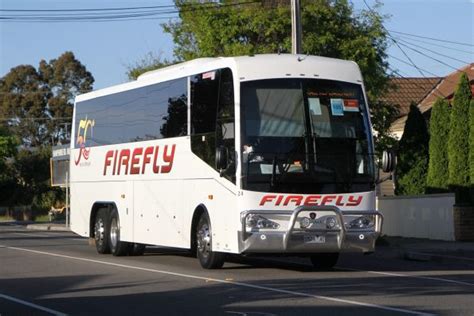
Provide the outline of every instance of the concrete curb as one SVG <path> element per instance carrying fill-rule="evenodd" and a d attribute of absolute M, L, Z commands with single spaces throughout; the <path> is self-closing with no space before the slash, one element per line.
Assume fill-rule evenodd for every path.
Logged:
<path fill-rule="evenodd" d="M 65 224 L 60 224 L 49 223 L 45 224 L 30 224 L 26 226 L 26 229 L 30 230 L 43 231 L 52 231 L 63 232 L 67 232 L 71 231 L 70 228 L 65 226 Z"/>

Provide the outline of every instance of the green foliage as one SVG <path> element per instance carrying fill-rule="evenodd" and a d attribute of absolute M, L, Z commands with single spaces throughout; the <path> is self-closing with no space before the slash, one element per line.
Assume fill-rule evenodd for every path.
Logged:
<path fill-rule="evenodd" d="M 230 4 L 234 1 L 206 2 L 206 9 L 198 9 L 195 5 L 204 1 L 192 0 L 174 0 L 180 14 L 180 21 L 163 24 L 164 31 L 172 35 L 175 45 L 174 54 L 177 61 L 184 61 L 202 57 L 246 55 L 281 52 L 286 53 L 291 52 L 291 20 L 290 7 L 288 1 L 264 1 L 260 3 L 229 6 L 222 6 L 222 4 Z M 387 43 L 387 34 L 382 24 L 386 17 L 380 15 L 374 10 L 355 13 L 352 6 L 347 0 L 302 0 L 303 53 L 357 61 L 363 75 L 371 109 L 372 122 L 376 131 L 376 152 L 380 154 L 388 146 L 392 146 L 397 142 L 389 132 L 389 125 L 396 116 L 397 109 L 390 105 L 376 100 L 386 91 L 388 83 L 386 55 Z M 381 5 L 377 3 L 376 8 Z"/>
<path fill-rule="evenodd" d="M 398 163 L 396 171 L 396 195 L 415 195 L 424 194 L 426 185 L 426 178 L 428 166 L 428 154 L 429 136 L 425 120 L 419 109 L 415 104 L 411 104 L 403 135 L 399 143 L 398 159 Z"/>
<path fill-rule="evenodd" d="M 51 144 L 55 144 L 59 141 L 67 141 L 71 125 L 74 97 L 78 94 L 90 91 L 94 80 L 89 71 L 77 60 L 72 52 L 66 52 L 60 56 L 47 62 L 43 60 L 39 63 L 38 70 L 30 65 L 20 65 L 11 69 L 4 77 L 0 78 L 0 116 L 9 119 L 2 121 L 0 128 L 0 205 L 11 206 L 16 205 L 32 205 L 33 211 L 50 209 L 52 202 L 60 198 L 60 190 L 52 189 L 49 182 L 50 173 L 49 166 L 49 158 L 51 154 Z"/>
<path fill-rule="evenodd" d="M 73 52 L 66 52 L 59 57 L 48 62 L 41 60 L 38 71 L 32 65 L 21 65 L 13 68 L 4 77 L 0 78 L 0 116 L 10 118 L 10 120 L 4 122 L 5 126 L 9 128 L 21 141 L 22 145 L 28 147 L 36 147 L 65 140 L 69 132 L 72 115 L 73 101 L 75 95 L 92 90 L 93 77 L 86 69 L 74 56 Z"/>
<path fill-rule="evenodd" d="M 43 147 L 38 147 L 34 149 L 21 149 L 18 153 L 15 163 L 16 176 L 21 187 L 21 191 L 22 201 L 24 205 L 30 205 L 36 197 L 37 198 L 42 194 L 50 189 L 49 176 L 50 178 L 49 161 L 51 154 L 51 148 L 46 146 Z"/>
<path fill-rule="evenodd" d="M 429 163 L 427 179 L 427 192 L 432 193 L 448 192 L 448 180 L 447 176 L 448 168 L 448 154 L 446 144 L 446 140 L 448 139 L 450 124 L 450 111 L 449 104 L 446 100 L 439 98 L 433 106 L 430 121 L 430 131 L 429 154 Z"/>
<path fill-rule="evenodd" d="M 12 162 L 13 162 L 17 152 L 17 142 L 14 136 L 12 136 L 6 128 L 0 127 L 0 204 L 4 203 L 8 205 L 11 199 L 14 194 L 14 190 L 16 187 L 16 181 L 14 172 L 14 168 L 12 166 Z"/>
<path fill-rule="evenodd" d="M 15 156 L 17 143 L 15 137 L 11 135 L 7 129 L 0 126 L 0 177 L 1 177 L 4 171 L 5 164 L 7 159 L 12 158 Z"/>
<path fill-rule="evenodd" d="M 11 69 L 9 73 L 0 79 L 0 116 L 12 119 L 9 121 L 3 121 L 13 134 L 18 136 L 25 145 L 37 146 L 48 140 L 48 136 L 44 127 L 47 116 L 46 112 L 48 91 L 35 68 L 29 65 L 21 65 Z"/>
<path fill-rule="evenodd" d="M 264 0 L 258 3 L 226 6 L 224 4 L 236 4 L 231 0 L 214 1 L 190 0 L 175 0 L 175 4 L 179 11 L 180 21 L 163 24 L 163 29 L 172 36 L 175 44 L 174 51 L 175 61 L 169 61 L 150 54 L 136 64 L 128 67 L 127 74 L 130 79 L 135 79 L 142 73 L 175 63 L 202 57 L 231 56 L 271 53 L 287 53 L 291 51 L 291 18 L 289 1 Z M 352 6 L 347 0 L 303 0 L 302 5 L 303 43 L 303 53 L 357 61 L 363 75 L 368 96 L 373 125 L 376 132 L 376 151 L 379 155 L 383 150 L 394 145 L 397 141 L 389 132 L 390 123 L 396 118 L 397 109 L 391 105 L 377 100 L 388 89 L 387 62 L 387 35 L 382 23 L 387 17 L 378 14 L 376 10 L 364 10 L 355 13 Z M 382 5 L 376 2 L 375 9 Z"/>
<path fill-rule="evenodd" d="M 193 9 L 195 4 L 203 1 L 175 0 L 175 4 L 180 12 L 180 21 L 163 24 L 164 31 L 171 34 L 175 43 L 174 54 L 178 61 L 189 60 L 202 57 L 248 55 L 255 54 L 285 52 L 291 52 L 291 20 L 290 7 L 287 2 L 265 1 L 258 3 L 224 7 L 220 4 L 232 3 L 232 1 L 220 1 L 220 3 L 207 2 L 206 9 Z M 357 61 L 361 69 L 370 98 L 373 99 L 382 93 L 387 83 L 386 69 L 387 71 L 386 53 L 387 43 L 386 32 L 382 25 L 384 18 L 374 11 L 363 11 L 356 14 L 347 0 L 310 0 L 302 2 L 303 53 Z"/>
<path fill-rule="evenodd" d="M 470 168 L 470 172 L 471 192 L 471 198 L 474 194 L 474 100 L 471 100 L 470 105 L 470 112 L 469 116 L 470 120 L 470 137 L 469 141 L 470 151 L 469 150 L 470 155 L 469 157 L 470 165 L 469 163 Z M 474 200 L 471 201 L 474 202 Z"/>
<path fill-rule="evenodd" d="M 157 55 L 157 56 L 150 52 L 141 60 L 136 63 L 132 65 L 128 65 L 126 74 L 127 74 L 128 79 L 132 80 L 136 80 L 140 75 L 146 72 L 154 70 L 168 66 L 174 63 L 162 57 L 162 54 Z"/>
<path fill-rule="evenodd" d="M 469 181 L 469 107 L 472 96 L 467 75 L 463 73 L 454 94 L 454 99 L 451 112 L 450 127 L 448 143 L 448 156 L 449 162 L 448 166 L 449 184 L 451 188 L 455 190 L 456 194 L 456 204 L 470 204 L 470 198 L 468 190 Z"/>
<path fill-rule="evenodd" d="M 374 133 L 375 151 L 378 157 L 381 157 L 383 151 L 396 146 L 398 142 L 394 135 L 390 132 L 390 128 L 393 121 L 397 118 L 399 114 L 399 110 L 397 106 L 393 105 L 380 101 L 371 104 L 372 109 L 377 109 L 376 111 L 372 110 L 372 121 L 373 129 L 378 132 Z"/>

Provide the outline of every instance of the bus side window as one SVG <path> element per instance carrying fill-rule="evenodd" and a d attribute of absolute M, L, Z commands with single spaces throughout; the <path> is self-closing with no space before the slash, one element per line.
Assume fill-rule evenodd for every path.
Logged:
<path fill-rule="evenodd" d="M 224 177 L 235 183 L 236 179 L 235 175 L 236 169 L 235 135 L 234 95 L 234 91 L 232 72 L 228 67 L 220 71 L 219 95 L 217 117 L 216 140 L 216 146 L 223 146 L 227 148 L 228 154 L 228 166 L 223 173 Z"/>
<path fill-rule="evenodd" d="M 215 151 L 216 141 L 215 137 L 216 127 L 217 108 L 219 85 L 218 77 L 219 73 L 218 70 L 196 75 L 191 78 L 191 151 L 215 169 Z"/>

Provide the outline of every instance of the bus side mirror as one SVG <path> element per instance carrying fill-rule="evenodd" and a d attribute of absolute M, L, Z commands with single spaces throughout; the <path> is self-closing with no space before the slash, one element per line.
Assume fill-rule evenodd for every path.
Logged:
<path fill-rule="evenodd" d="M 228 164 L 228 149 L 222 145 L 216 148 L 216 168 L 220 171 L 226 169 Z M 222 172 L 221 171 L 221 176 L 222 176 Z"/>
<path fill-rule="evenodd" d="M 393 151 L 384 151 L 382 155 L 382 168 L 383 172 L 388 173 L 394 171 L 394 170 L 396 166 L 396 157 Z"/>

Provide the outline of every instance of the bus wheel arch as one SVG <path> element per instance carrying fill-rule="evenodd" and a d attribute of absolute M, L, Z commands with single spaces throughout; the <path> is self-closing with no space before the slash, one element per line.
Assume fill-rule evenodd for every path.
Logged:
<path fill-rule="evenodd" d="M 193 225 L 192 233 L 193 237 L 193 243 L 196 249 L 195 253 L 198 260 L 203 268 L 208 269 L 218 269 L 222 267 L 224 263 L 225 259 L 225 254 L 220 252 L 212 251 L 212 239 L 213 237 L 211 220 L 209 214 L 206 209 L 201 212 L 195 212 L 195 216 L 193 216 L 193 220 L 196 218 L 195 226 Z"/>

